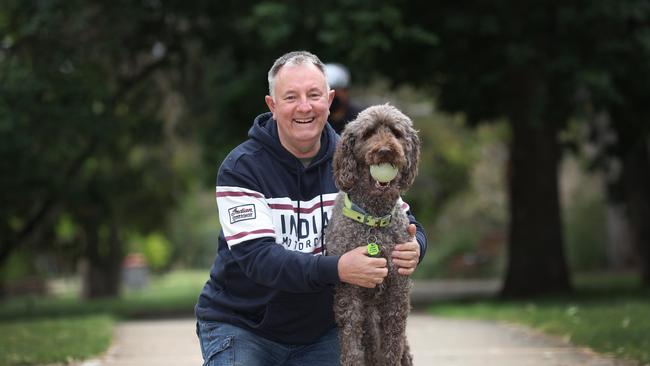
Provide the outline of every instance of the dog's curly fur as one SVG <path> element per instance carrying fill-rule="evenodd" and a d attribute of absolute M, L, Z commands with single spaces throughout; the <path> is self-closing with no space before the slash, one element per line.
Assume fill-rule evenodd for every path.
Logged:
<path fill-rule="evenodd" d="M 347 125 L 335 152 L 333 164 L 335 182 L 342 192 L 337 196 L 331 219 L 325 233 L 327 255 L 341 255 L 374 239 L 380 246 L 380 256 L 387 258 L 389 273 L 382 283 L 372 290 L 344 283 L 336 287 L 334 301 L 334 309 L 341 345 L 341 366 L 413 365 L 405 333 L 406 321 L 410 308 L 410 290 L 413 284 L 408 276 L 400 275 L 390 259 L 390 255 L 396 243 L 404 243 L 410 239 L 407 230 L 409 221 L 401 205 L 400 195 L 410 187 L 417 174 L 420 149 L 419 139 L 410 119 L 395 107 L 386 104 L 367 108 L 358 115 L 357 119 Z M 371 227 L 343 216 L 343 192 L 347 192 L 352 201 L 372 216 L 382 216 L 393 213 L 390 225 L 386 227 Z M 398 168 L 398 174 L 386 187 L 380 187 L 370 174 L 369 165 L 389 162 Z"/>

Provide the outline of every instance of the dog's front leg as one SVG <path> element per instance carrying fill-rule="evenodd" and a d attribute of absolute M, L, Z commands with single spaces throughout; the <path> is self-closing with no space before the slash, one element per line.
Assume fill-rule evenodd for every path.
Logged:
<path fill-rule="evenodd" d="M 376 303 L 365 307 L 363 343 L 365 358 L 365 365 L 370 366 L 383 366 L 382 361 L 381 348 L 380 323 L 381 319 L 376 308 Z"/>
<path fill-rule="evenodd" d="M 341 366 L 364 366 L 363 331 L 364 316 L 363 311 L 363 302 L 361 298 L 361 293 L 358 287 L 346 284 L 342 284 L 337 287 L 334 298 L 334 304 L 335 318 L 339 327 L 339 336 L 341 348 Z"/>
<path fill-rule="evenodd" d="M 410 310 L 410 302 L 408 297 L 408 293 L 401 293 L 402 287 L 398 285 L 387 290 L 387 294 L 399 296 L 387 296 L 387 301 L 381 303 L 379 313 L 381 317 L 382 340 L 382 350 L 385 357 L 385 365 L 393 365 L 412 366 L 412 357 L 408 354 L 409 350 L 406 340 L 406 322 L 408 314 Z"/>
<path fill-rule="evenodd" d="M 413 364 L 413 359 L 407 339 L 404 339 L 404 345 L 402 357 L 401 361 L 400 366 L 412 366 Z"/>

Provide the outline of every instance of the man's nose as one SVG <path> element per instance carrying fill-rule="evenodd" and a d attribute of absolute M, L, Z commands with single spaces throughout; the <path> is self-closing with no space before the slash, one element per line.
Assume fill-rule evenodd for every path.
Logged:
<path fill-rule="evenodd" d="M 308 98 L 301 98 L 300 103 L 299 101 L 298 109 L 301 111 L 309 111 L 313 108 L 312 107 Z"/>

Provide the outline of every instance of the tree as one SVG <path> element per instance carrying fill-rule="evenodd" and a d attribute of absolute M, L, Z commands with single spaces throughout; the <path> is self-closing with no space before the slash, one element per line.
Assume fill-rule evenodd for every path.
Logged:
<path fill-rule="evenodd" d="M 29 246 L 41 253 L 56 245 L 55 227 L 63 220 L 71 221 L 76 245 L 75 256 L 87 258 L 87 297 L 114 296 L 119 285 L 119 270 L 125 234 L 163 228 L 169 208 L 173 206 L 184 187 L 172 170 L 163 127 L 177 135 L 200 140 L 212 171 L 227 150 L 243 138 L 255 113 L 265 110 L 263 99 L 267 69 L 276 57 L 289 49 L 326 47 L 341 38 L 339 10 L 323 3 L 308 13 L 304 3 L 264 1 L 252 5 L 234 1 L 160 2 L 53 1 L 45 2 L 25 2 L 10 0 L 0 10 L 0 33 L 4 34 L 0 51 L 0 130 L 2 160 L 0 189 L 12 193 L 0 207 L 0 264 L 15 250 Z M 384 21 L 384 11 L 379 18 L 359 4 L 342 1 L 342 5 L 368 29 Z M 164 102 L 171 93 L 181 97 L 176 113 L 185 123 L 172 122 L 164 125 Z M 382 46 L 376 42 L 368 42 L 364 49 Z M 320 32 L 329 25 L 332 30 Z"/>
<path fill-rule="evenodd" d="M 624 197 L 636 247 L 640 256 L 640 260 L 643 286 L 650 287 L 650 227 L 646 224 L 650 213 L 650 127 L 647 122 L 650 115 L 650 105 L 646 102 L 650 91 L 650 8 L 646 2 L 629 1 L 618 4 L 616 8 L 620 17 L 615 19 L 619 25 L 617 35 L 613 42 L 618 42 L 618 62 L 624 64 L 609 69 L 615 89 L 622 100 L 611 100 L 604 107 L 610 114 L 615 132 L 618 137 L 614 151 L 622 163 L 622 172 L 621 179 L 624 192 Z"/>
<path fill-rule="evenodd" d="M 609 122 L 605 129 L 615 137 L 614 141 L 608 141 L 595 163 L 602 169 L 607 169 L 606 161 L 613 159 L 620 164 L 620 172 L 610 184 L 609 193 L 613 199 L 624 203 L 632 234 L 632 238 L 640 258 L 642 282 L 646 287 L 650 286 L 650 227 L 646 224 L 650 213 L 650 127 L 647 122 L 650 110 L 647 98 L 650 92 L 650 5 L 645 1 L 627 0 L 616 2 L 606 2 L 593 7 L 594 18 L 598 20 L 597 27 L 593 27 L 589 34 L 591 44 L 599 43 L 601 47 L 591 50 L 584 87 L 587 92 L 586 103 L 593 113 L 607 115 Z"/>
<path fill-rule="evenodd" d="M 594 33 L 604 13 L 597 7 L 610 2 L 573 2 L 566 4 L 532 1 L 417 2 L 400 0 L 373 2 L 341 0 L 325 3 L 262 1 L 252 4 L 233 1 L 157 2 L 55 1 L 34 3 L 8 0 L 0 11 L 0 32 L 5 35 L 0 50 L 0 175 L 0 188 L 15 195 L 4 197 L 0 210 L 0 263 L 16 247 L 38 242 L 38 250 L 46 248 L 48 240 L 33 240 L 38 236 L 52 238 L 53 227 L 66 216 L 76 227 L 80 253 L 94 263 L 89 268 L 99 269 L 96 295 L 113 294 L 116 289 L 98 283 L 114 284 L 125 232 L 146 232 L 164 227 L 167 214 L 186 185 L 172 170 L 165 138 L 170 134 L 200 141 L 208 167 L 200 178 L 213 184 L 217 166 L 229 148 L 243 139 L 255 114 L 265 111 L 266 71 L 275 58 L 289 50 L 310 49 L 327 61 L 334 60 L 349 64 L 358 82 L 380 74 L 398 83 L 414 83 L 430 90 L 443 110 L 464 113 L 471 125 L 506 118 L 512 131 L 509 185 L 511 212 L 509 265 L 503 295 L 532 295 L 571 289 L 564 256 L 557 186 L 557 163 L 562 153 L 558 135 L 574 112 L 576 94 L 590 77 L 581 70 L 593 54 Z M 163 115 L 169 95 L 179 96 L 174 118 Z M 598 61 L 592 69 L 605 73 L 606 63 Z M 621 68 L 617 80 L 630 76 Z M 634 94 L 642 101 L 643 92 Z"/>
<path fill-rule="evenodd" d="M 579 28 L 585 24 L 579 5 L 529 1 L 477 1 L 468 3 L 443 2 L 406 6 L 404 10 L 405 23 L 417 24 L 431 35 L 420 39 L 435 39 L 435 45 L 426 47 L 417 39 L 398 45 L 388 56 L 383 72 L 394 70 L 394 80 L 405 80 L 427 85 L 435 85 L 439 106 L 444 110 L 464 113 L 471 125 L 506 118 L 511 128 L 510 161 L 508 172 L 510 216 L 508 269 L 502 294 L 506 296 L 527 296 L 569 290 L 571 286 L 564 251 L 558 192 L 557 164 L 562 153 L 558 135 L 573 114 L 578 72 L 581 66 L 580 39 L 589 30 Z"/>
<path fill-rule="evenodd" d="M 122 255 L 122 237 L 126 231 L 164 226 L 165 208 L 173 204 L 178 187 L 166 161 L 165 151 L 160 146 L 162 128 L 156 95 L 155 71 L 170 63 L 169 53 L 156 53 L 157 29 L 148 29 L 147 6 L 89 3 L 76 1 L 30 2 L 11 1 L 2 8 L 0 28 L 5 37 L 0 59 L 0 138 L 7 143 L 2 144 L 2 190 L 9 193 L 0 210 L 1 264 L 15 248 L 31 245 L 38 253 L 46 252 L 56 240 L 50 233 L 63 214 L 77 224 L 81 256 L 88 258 L 87 297 L 115 296 L 119 287 L 119 271 Z M 119 8 L 142 21 L 131 23 L 114 10 Z"/>

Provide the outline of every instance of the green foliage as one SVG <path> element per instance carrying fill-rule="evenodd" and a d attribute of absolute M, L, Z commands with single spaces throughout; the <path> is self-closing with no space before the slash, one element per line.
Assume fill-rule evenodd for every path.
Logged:
<path fill-rule="evenodd" d="M 56 237 L 58 241 L 65 242 L 69 242 L 73 240 L 78 233 L 79 228 L 75 224 L 71 218 L 67 215 L 62 215 L 59 220 L 55 228 Z"/>
<path fill-rule="evenodd" d="M 363 2 L 343 1 L 310 5 L 309 13 L 301 1 L 247 3 L 202 1 L 187 3 L 165 2 L 110 2 L 56 1 L 41 3 L 6 1 L 0 11 L 0 32 L 3 36 L 0 52 L 0 116 L 1 190 L 13 193 L 0 206 L 1 261 L 18 246 L 37 245 L 40 253 L 63 248 L 72 262 L 89 255 L 94 268 L 109 268 L 119 263 L 125 232 L 152 232 L 165 227 L 170 210 L 179 200 L 189 180 L 198 179 L 213 185 L 216 168 L 226 152 L 243 139 L 255 115 L 266 110 L 263 99 L 266 89 L 266 72 L 274 59 L 290 49 L 309 48 L 326 59 L 356 51 L 338 61 L 353 61 L 361 79 L 377 53 L 390 50 L 393 27 L 400 30 L 403 39 L 410 32 L 399 17 L 399 8 L 390 2 L 375 4 L 370 12 Z M 173 164 L 176 148 L 186 141 L 198 141 L 204 148 L 197 149 L 209 163 L 208 169 L 197 166 L 191 171 Z M 365 40 L 353 48 L 348 40 L 353 38 Z M 371 42 L 366 36 L 373 29 Z"/>
<path fill-rule="evenodd" d="M 563 216 L 565 223 L 567 258 L 572 269 L 580 272 L 606 269 L 607 264 L 606 251 L 607 229 L 606 206 L 604 200 L 603 187 L 604 183 L 596 176 L 590 176 L 581 172 L 581 167 L 577 165 L 574 159 L 566 158 L 564 165 L 565 187 Z"/>
<path fill-rule="evenodd" d="M 183 268 L 209 268 L 214 259 L 220 227 L 213 189 L 203 189 L 195 187 L 188 192 L 180 206 L 172 215 L 171 225 L 168 229 L 170 242 L 174 243 L 174 258 L 175 264 Z"/>
<path fill-rule="evenodd" d="M 575 205 L 568 214 L 567 221 L 567 253 L 569 262 L 572 268 L 579 271 L 592 270 L 599 270 L 607 267 L 606 248 L 606 227 L 605 208 L 602 201 L 593 199 L 590 201 L 576 202 Z"/>
<path fill-rule="evenodd" d="M 414 123 L 419 132 L 422 143 L 421 157 L 418 176 L 406 197 L 413 201 L 414 210 L 425 222 L 435 222 L 447 204 L 458 194 L 468 188 L 470 171 L 477 158 L 476 143 L 473 134 L 464 127 L 460 119 L 437 113 L 426 117 L 415 118 Z"/>
<path fill-rule="evenodd" d="M 16 251 L 9 257 L 4 266 L 0 267 L 0 278 L 4 279 L 8 283 L 23 279 L 35 273 L 35 267 L 34 263 L 31 259 L 31 253 L 28 253 L 24 251 Z"/>
<path fill-rule="evenodd" d="M 520 96 L 534 95 L 526 111 L 538 123 L 563 124 L 578 102 L 585 110 L 591 105 L 610 110 L 625 142 L 647 137 L 648 54 L 650 49 L 647 1 L 636 0 L 551 4 L 533 1 L 453 2 L 336 0 L 328 2 L 276 1 L 110 2 L 73 0 L 37 2 L 6 0 L 0 11 L 0 188 L 4 193 L 0 207 L 0 262 L 19 245 L 40 253 L 63 253 L 70 265 L 92 252 L 122 255 L 125 233 L 163 232 L 173 246 L 171 260 L 186 265 L 207 265 L 204 253 L 212 249 L 217 225 L 204 217 L 208 206 L 183 196 L 189 188 L 200 195 L 196 181 L 213 188 L 217 167 L 227 152 L 245 137 L 255 115 L 265 111 L 266 73 L 276 56 L 293 49 L 310 49 L 326 60 L 348 64 L 357 84 L 384 76 L 394 85 L 411 84 L 422 87 L 441 109 L 463 113 L 467 122 L 492 121 L 523 106 Z M 460 131 L 458 118 L 435 115 L 420 122 L 421 133 L 430 135 L 433 145 L 424 152 L 421 177 L 408 198 L 419 217 L 432 224 L 469 182 L 468 175 L 475 163 L 474 138 Z M 169 225 L 171 209 L 181 202 L 183 206 L 174 216 L 177 223 Z"/>
<path fill-rule="evenodd" d="M 503 170 L 506 157 L 504 125 L 482 126 L 476 130 L 459 130 L 466 164 L 464 168 L 462 181 L 449 180 L 443 176 L 439 179 L 452 190 L 453 194 L 445 200 L 433 200 L 437 203 L 435 220 L 427 221 L 432 226 L 427 229 L 430 240 L 430 249 L 415 273 L 416 278 L 445 277 L 493 277 L 501 274 L 507 216 Z M 439 170 L 434 177 L 440 177 L 444 172 L 444 165 L 432 164 L 432 171 Z M 439 134 L 439 138 L 459 141 L 436 128 L 434 134 Z M 424 132 L 423 145 L 432 143 Z M 433 149 L 443 149 L 446 144 L 440 144 Z M 419 220 L 421 214 L 416 211 Z"/>
<path fill-rule="evenodd" d="M 155 271 L 161 270 L 169 265 L 171 250 L 171 244 L 165 237 L 160 234 L 151 234 L 146 237 L 144 244 L 143 252 L 151 269 Z"/>
<path fill-rule="evenodd" d="M 414 274 L 414 278 L 450 278 L 463 276 L 462 269 L 456 271 L 452 263 L 455 260 L 459 260 L 461 266 L 466 255 L 470 255 L 474 251 L 479 240 L 477 231 L 463 230 L 454 230 L 447 232 L 441 233 L 435 237 L 435 246 L 432 250 L 428 252 L 422 263 L 419 264 L 417 270 Z"/>
<path fill-rule="evenodd" d="M 121 233 L 135 230 L 148 231 L 164 226 L 168 208 L 174 205 L 178 193 L 182 191 L 183 183 L 170 168 L 168 151 L 165 146 L 160 83 L 151 76 L 167 62 L 166 54 L 152 54 L 156 28 L 142 28 L 150 20 L 147 5 L 133 4 L 126 7 L 105 4 L 73 1 L 53 1 L 45 3 L 8 2 L 1 11 L 7 21 L 1 24 L 0 33 L 6 34 L 0 56 L 0 139 L 7 142 L 2 144 L 1 189 L 12 193 L 0 207 L 0 235 L 3 241 L 0 262 L 17 246 L 33 245 L 41 254 L 61 250 L 73 264 L 80 256 L 87 256 L 95 269 L 110 269 L 118 263 L 121 252 Z M 127 22 L 121 11 L 132 11 Z"/>
<path fill-rule="evenodd" d="M 357 83 L 371 80 L 383 55 L 391 53 L 398 42 L 413 38 L 428 42 L 420 27 L 404 21 L 400 11 L 401 4 L 390 1 L 358 1 L 340 0 L 328 2 L 306 4 L 301 1 L 267 1 L 231 5 L 226 12 L 222 6 L 209 6 L 200 22 L 205 39 L 200 39 L 198 49 L 205 52 L 208 57 L 200 57 L 190 60 L 192 71 L 183 82 L 186 93 L 187 107 L 194 123 L 185 127 L 190 134 L 195 134 L 205 148 L 201 150 L 209 166 L 216 167 L 230 149 L 245 138 L 253 119 L 257 114 L 267 111 L 263 98 L 267 94 L 266 75 L 274 60 L 285 52 L 298 49 L 306 49 L 315 52 L 324 62 L 335 61 L 349 65 Z M 214 184 L 214 172 L 203 177 L 208 184 Z"/>
<path fill-rule="evenodd" d="M 75 316 L 47 319 L 6 321 L 0 323 L 0 365 L 5 366 L 33 364 L 51 364 L 55 362 L 67 363 L 76 360 L 86 359 L 106 351 L 110 345 L 112 338 L 113 320 L 107 315 L 90 315 L 88 316 Z"/>
<path fill-rule="evenodd" d="M 147 235 L 134 235 L 130 240 L 129 246 L 131 251 L 136 252 L 140 252 L 144 255 L 148 267 L 155 272 L 159 272 L 169 267 L 172 253 L 172 244 L 162 233 L 154 232 Z"/>

